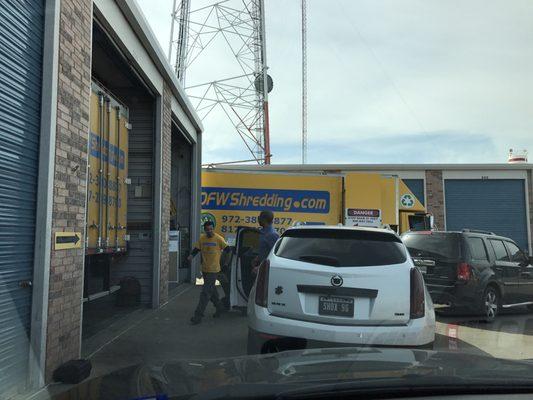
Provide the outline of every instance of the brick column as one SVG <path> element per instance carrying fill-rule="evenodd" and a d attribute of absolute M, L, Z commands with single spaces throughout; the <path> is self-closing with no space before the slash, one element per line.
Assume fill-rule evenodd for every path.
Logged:
<path fill-rule="evenodd" d="M 442 173 L 442 170 L 428 170 L 425 172 L 426 180 L 426 203 L 427 211 L 434 216 L 434 222 L 439 230 L 445 230 L 444 205 L 444 197 Z"/>
<path fill-rule="evenodd" d="M 52 224 L 52 232 L 73 231 L 84 233 L 85 221 L 87 157 L 87 145 L 89 126 L 91 67 L 92 0 L 62 0 L 60 12 L 58 93 L 58 105 Z M 84 248 L 55 251 L 53 243 L 51 256 L 46 358 L 46 382 L 50 381 L 53 370 L 65 361 L 79 357 L 80 347 L 81 312 L 83 284 Z"/>
<path fill-rule="evenodd" d="M 170 202 L 171 194 L 170 190 L 171 172 L 171 131 L 172 127 L 171 116 L 171 93 L 169 88 L 165 83 L 164 88 L 162 102 L 162 165 L 162 215 L 161 238 L 161 256 L 160 279 L 160 304 L 164 304 L 168 299 L 168 284 L 169 262 L 169 239 L 168 235 L 170 227 L 169 221 L 170 217 Z"/>

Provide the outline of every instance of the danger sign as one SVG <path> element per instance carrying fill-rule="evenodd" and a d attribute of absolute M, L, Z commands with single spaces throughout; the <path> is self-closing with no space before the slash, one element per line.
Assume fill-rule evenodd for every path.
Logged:
<path fill-rule="evenodd" d="M 345 226 L 350 226 L 375 227 L 381 227 L 382 225 L 381 210 L 377 209 L 362 209 L 350 208 L 346 210 Z"/>
<path fill-rule="evenodd" d="M 380 215 L 380 210 L 374 209 L 353 209 L 351 208 L 347 210 L 347 215 L 351 217 L 379 217 Z"/>

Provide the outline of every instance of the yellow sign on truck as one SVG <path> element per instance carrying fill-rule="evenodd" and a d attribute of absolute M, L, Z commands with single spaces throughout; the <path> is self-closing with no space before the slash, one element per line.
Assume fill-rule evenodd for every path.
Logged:
<path fill-rule="evenodd" d="M 209 220 L 215 224 L 215 230 L 230 240 L 234 237 L 239 226 L 258 227 L 258 222 L 257 218 L 260 211 L 267 209 L 273 211 L 275 215 L 274 225 L 279 233 L 299 222 L 325 225 L 340 223 L 342 218 L 342 176 L 331 176 L 276 174 L 270 174 L 247 172 L 220 172 L 205 170 L 202 173 L 202 222 Z"/>
<path fill-rule="evenodd" d="M 274 212 L 275 216 L 274 226 L 280 233 L 297 223 L 333 225 L 341 223 L 348 226 L 388 227 L 401 233 L 413 228 L 416 221 L 426 222 L 425 208 L 398 176 L 375 173 L 351 173 L 331 175 L 308 175 L 288 172 L 266 173 L 254 171 L 236 171 L 232 172 L 207 169 L 202 172 L 202 222 L 209 220 L 214 223 L 216 231 L 231 241 L 239 226 L 258 226 L 257 218 L 260 211 L 268 209 Z"/>
<path fill-rule="evenodd" d="M 88 171 L 86 253 L 92 254 L 126 252 L 127 198 L 127 189 L 126 182 L 128 174 L 128 109 L 93 82 L 91 98 L 90 126 Z"/>

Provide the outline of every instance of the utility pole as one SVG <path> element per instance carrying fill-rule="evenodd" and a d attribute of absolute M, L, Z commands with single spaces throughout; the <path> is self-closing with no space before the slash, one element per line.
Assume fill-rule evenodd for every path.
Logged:
<path fill-rule="evenodd" d="M 302 29 L 302 164 L 307 164 L 307 31 L 306 0 L 301 0 L 301 13 L 302 21 L 301 25 Z"/>

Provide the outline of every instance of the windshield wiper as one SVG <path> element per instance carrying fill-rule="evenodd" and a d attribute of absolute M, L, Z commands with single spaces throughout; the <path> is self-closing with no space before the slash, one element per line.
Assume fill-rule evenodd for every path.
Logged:
<path fill-rule="evenodd" d="M 400 378 L 354 380 L 347 382 L 311 385 L 278 393 L 274 398 L 278 400 L 324 398 L 336 398 L 347 396 L 351 398 L 356 396 L 401 397 L 414 395 L 419 396 L 424 396 L 470 394 L 488 394 L 533 393 L 533 379 L 503 379 L 499 380 L 489 379 L 465 379 L 458 377 L 434 376 L 421 376 L 414 374 Z"/>
<path fill-rule="evenodd" d="M 372 378 L 332 381 L 311 384 L 299 383 L 246 383 L 222 386 L 193 395 L 189 399 L 204 400 L 242 400 L 251 398 L 269 400 L 293 400 L 307 399 L 353 397 L 357 396 L 387 398 L 395 398 L 407 396 L 421 396 L 479 394 L 504 394 L 533 393 L 533 379 L 511 379 L 504 377 L 496 380 L 492 377 L 484 379 L 475 379 L 435 375 L 429 376 L 419 375 L 414 373 L 402 377 L 388 378 Z M 171 400 L 188 400 L 188 396 L 170 397 Z"/>
<path fill-rule="evenodd" d="M 422 258 L 426 257 L 445 262 L 450 262 L 454 261 L 454 259 L 443 254 L 426 250 L 421 250 L 413 248 L 408 248 L 409 252 L 413 258 Z"/>

